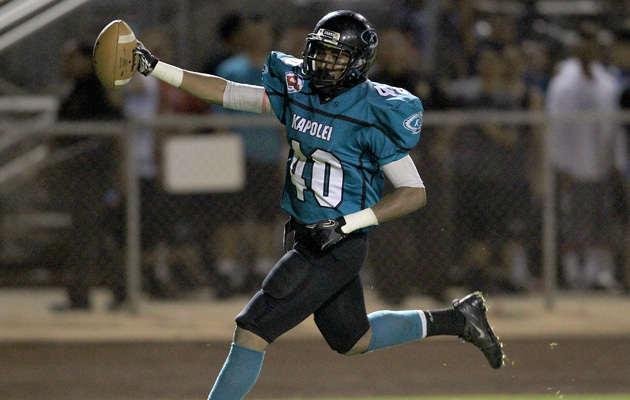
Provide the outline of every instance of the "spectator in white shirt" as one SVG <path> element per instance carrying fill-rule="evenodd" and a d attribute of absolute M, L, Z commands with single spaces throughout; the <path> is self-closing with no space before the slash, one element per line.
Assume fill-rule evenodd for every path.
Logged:
<path fill-rule="evenodd" d="M 610 288 L 615 286 L 612 227 L 614 212 L 613 204 L 615 175 L 626 168 L 628 161 L 625 140 L 619 124 L 608 115 L 618 110 L 618 88 L 613 77 L 599 61 L 602 53 L 598 40 L 598 29 L 592 25 L 582 25 L 579 30 L 580 41 L 575 47 L 574 56 L 560 63 L 548 89 L 546 106 L 549 113 L 553 118 L 549 127 L 553 145 L 552 155 L 558 183 L 560 242 L 563 284 L 571 288 L 590 288 L 597 287 Z"/>

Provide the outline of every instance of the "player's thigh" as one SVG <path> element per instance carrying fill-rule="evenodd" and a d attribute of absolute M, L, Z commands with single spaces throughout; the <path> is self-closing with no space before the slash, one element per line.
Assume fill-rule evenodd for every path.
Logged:
<path fill-rule="evenodd" d="M 270 343 L 284 333 L 296 326 L 314 312 L 317 306 L 309 296 L 319 297 L 322 291 L 318 286 L 316 277 L 308 261 L 296 251 L 292 250 L 286 254 L 274 267 L 264 280 L 262 290 L 256 293 L 247 305 L 236 318 L 236 322 L 239 327 L 254 333 Z"/>
<path fill-rule="evenodd" d="M 291 250 L 276 264 L 263 283 L 263 289 L 255 295 L 246 307 L 236 318 L 237 325 L 258 335 L 270 343 L 284 333 L 296 326 L 316 311 L 350 282 L 356 278 L 364 261 L 367 250 L 367 239 L 362 236 L 348 239 L 329 252 L 317 254 L 296 246 L 299 250 Z"/>
<path fill-rule="evenodd" d="M 314 321 L 330 347 L 341 354 L 347 353 L 356 343 L 368 331 L 370 327 L 365 304 L 362 283 L 359 276 L 356 277 L 321 306 L 314 314 Z"/>

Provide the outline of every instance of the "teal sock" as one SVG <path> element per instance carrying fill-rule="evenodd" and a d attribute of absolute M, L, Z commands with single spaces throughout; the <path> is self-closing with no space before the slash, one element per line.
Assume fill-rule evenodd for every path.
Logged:
<path fill-rule="evenodd" d="M 426 337 L 426 319 L 424 313 L 420 311 L 410 310 L 406 311 L 379 311 L 369 314 L 368 317 L 372 330 L 372 336 L 371 341 L 366 353 L 376 350 L 397 345 Z"/>
<path fill-rule="evenodd" d="M 233 343 L 230 352 L 216 381 L 209 395 L 208 400 L 241 400 L 253 386 L 257 379 L 261 370 L 264 356 L 264 352 L 253 350 L 239 346 Z"/>

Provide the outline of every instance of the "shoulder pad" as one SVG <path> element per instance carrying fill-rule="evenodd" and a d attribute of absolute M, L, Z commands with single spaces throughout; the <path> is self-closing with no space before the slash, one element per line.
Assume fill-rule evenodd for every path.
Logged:
<path fill-rule="evenodd" d="M 367 99 L 370 105 L 377 124 L 381 130 L 387 132 L 398 147 L 409 150 L 417 144 L 421 132 L 423 113 L 423 107 L 419 98 L 404 89 L 382 84 L 370 82 L 371 87 L 367 95 Z"/>
<path fill-rule="evenodd" d="M 270 54 L 265 63 L 262 72 L 262 83 L 276 114 L 280 121 L 284 123 L 285 95 L 298 91 L 302 88 L 305 83 L 300 71 L 300 66 L 302 61 L 292 56 L 279 52 L 274 51 Z"/>
<path fill-rule="evenodd" d="M 263 68 L 263 74 L 269 73 L 272 74 L 276 74 L 280 71 L 284 71 L 291 70 L 296 67 L 300 66 L 302 64 L 302 60 L 301 60 L 289 55 L 287 55 L 281 52 L 274 51 L 270 53 L 270 54 Z"/>

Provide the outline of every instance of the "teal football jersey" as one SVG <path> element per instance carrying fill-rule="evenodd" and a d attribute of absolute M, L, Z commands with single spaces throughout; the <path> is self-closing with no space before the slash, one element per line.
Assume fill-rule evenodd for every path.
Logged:
<path fill-rule="evenodd" d="M 423 112 L 422 102 L 406 90 L 377 83 L 367 80 L 324 103 L 319 98 L 309 87 L 309 81 L 301 74 L 301 60 L 278 52 L 272 52 L 264 65 L 262 82 L 272 104 L 277 117 L 286 127 L 286 139 L 290 147 L 282 203 L 282 208 L 302 222 L 310 223 L 329 218 L 335 218 L 368 208 L 380 200 L 383 192 L 384 176 L 380 167 L 404 157 L 419 141 Z"/>

